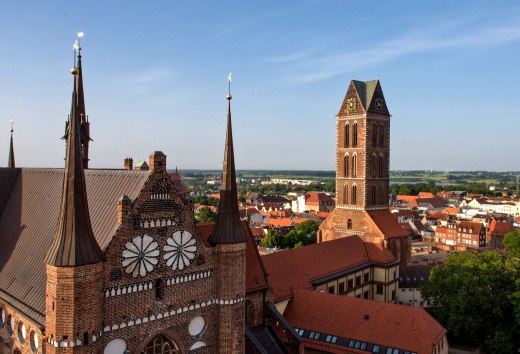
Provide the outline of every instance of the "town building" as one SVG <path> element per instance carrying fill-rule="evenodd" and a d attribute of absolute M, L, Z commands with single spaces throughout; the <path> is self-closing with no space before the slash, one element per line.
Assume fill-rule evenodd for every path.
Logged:
<path fill-rule="evenodd" d="M 410 259 L 410 232 L 404 229 L 390 213 L 388 200 L 389 192 L 390 132 L 390 116 L 379 80 L 363 82 L 352 80 L 336 119 L 336 207 L 321 225 L 318 236 L 318 242 L 322 242 L 357 235 L 365 241 L 383 245 L 399 260 L 405 265 Z"/>
<path fill-rule="evenodd" d="M 437 226 L 435 230 L 435 241 L 438 247 L 446 250 L 450 250 L 464 251 L 470 249 L 476 250 L 483 249 L 486 245 L 486 231 L 484 226 L 480 223 L 464 221 L 449 222 L 446 226 Z"/>

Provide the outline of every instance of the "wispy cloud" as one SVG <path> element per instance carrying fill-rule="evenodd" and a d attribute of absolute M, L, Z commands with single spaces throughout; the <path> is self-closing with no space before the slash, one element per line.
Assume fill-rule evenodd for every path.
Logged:
<path fill-rule="evenodd" d="M 304 59 L 310 56 L 316 51 L 316 47 L 310 47 L 302 50 L 284 55 L 265 58 L 266 61 L 273 62 L 283 63 L 288 62 L 292 62 Z"/>
<path fill-rule="evenodd" d="M 404 56 L 418 53 L 456 48 L 485 47 L 494 46 L 520 40 L 520 23 L 519 18 L 515 18 L 505 23 L 476 27 L 463 22 L 454 22 L 446 24 L 442 27 L 418 28 L 397 37 L 375 43 L 375 44 L 356 51 L 351 51 L 322 56 L 312 55 L 305 49 L 279 57 L 279 62 L 294 62 L 291 68 L 298 72 L 286 76 L 291 82 L 305 83 L 314 82 L 358 70 L 383 64 Z"/>
<path fill-rule="evenodd" d="M 146 93 L 171 80 L 172 77 L 175 76 L 175 72 L 170 69 L 158 67 L 153 67 L 144 70 L 123 75 L 117 75 L 119 76 L 112 81 L 123 95 L 128 96 L 140 95 Z"/>

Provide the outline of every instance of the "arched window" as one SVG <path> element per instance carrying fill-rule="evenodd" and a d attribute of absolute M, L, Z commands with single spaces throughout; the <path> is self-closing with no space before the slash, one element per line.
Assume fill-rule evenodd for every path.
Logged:
<path fill-rule="evenodd" d="M 357 122 L 354 122 L 353 125 L 353 129 L 352 136 L 353 134 L 352 145 L 353 147 L 357 147 L 358 139 L 358 126 Z"/>
<path fill-rule="evenodd" d="M 352 157 L 352 171 L 351 176 L 353 177 L 357 177 L 357 156 L 355 153 Z"/>
<path fill-rule="evenodd" d="M 344 157 L 343 166 L 343 176 L 346 177 L 348 176 L 349 166 L 349 156 L 347 152 Z"/>
<path fill-rule="evenodd" d="M 350 229 L 348 230 L 352 229 L 352 219 L 348 219 L 347 224 L 347 229 Z"/>
<path fill-rule="evenodd" d="M 343 195 L 343 202 L 344 204 L 348 204 L 348 188 L 349 188 L 347 183 L 344 184 Z"/>
<path fill-rule="evenodd" d="M 384 205 L 388 204 L 388 196 L 385 197 L 384 189 L 383 185 L 381 185 L 379 186 L 380 194 L 379 192 L 380 198 L 380 204 Z"/>
<path fill-rule="evenodd" d="M 371 197 L 372 205 L 376 205 L 377 203 L 377 188 L 374 184 L 374 186 L 372 186 L 371 191 Z"/>
<path fill-rule="evenodd" d="M 162 335 L 157 335 L 153 340 L 148 343 L 144 350 L 141 354 L 175 354 L 180 353 L 177 345 L 172 341 Z"/>
<path fill-rule="evenodd" d="M 352 191 L 351 195 L 352 194 L 351 198 L 352 202 L 351 204 L 355 205 L 357 202 L 357 187 L 358 186 L 354 185 L 352 187 Z"/>
<path fill-rule="evenodd" d="M 375 121 L 372 125 L 372 146 L 375 147 L 377 146 L 378 127 Z"/>
<path fill-rule="evenodd" d="M 163 283 L 162 279 L 157 279 L 154 284 L 156 301 L 157 300 L 162 300 L 164 296 L 164 290 Z"/>
<path fill-rule="evenodd" d="M 384 177 L 384 164 L 383 155 L 380 155 L 379 158 L 379 177 Z"/>
<path fill-rule="evenodd" d="M 384 125 L 381 125 L 379 129 L 379 147 L 384 147 Z"/>
<path fill-rule="evenodd" d="M 254 307 L 253 303 L 249 300 L 246 300 L 246 325 L 254 325 Z"/>
<path fill-rule="evenodd" d="M 377 156 L 374 152 L 374 154 L 372 154 L 371 168 L 372 172 L 372 177 L 376 177 L 377 175 Z"/>
<path fill-rule="evenodd" d="M 350 141 L 350 128 L 348 120 L 345 125 L 344 136 L 344 147 L 349 147 Z"/>

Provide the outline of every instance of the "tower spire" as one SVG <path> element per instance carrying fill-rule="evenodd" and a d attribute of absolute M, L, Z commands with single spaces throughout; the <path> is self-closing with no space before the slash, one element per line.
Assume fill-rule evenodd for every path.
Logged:
<path fill-rule="evenodd" d="M 99 262 L 104 259 L 104 255 L 93 235 L 88 208 L 85 179 L 83 165 L 83 158 L 81 148 L 80 121 L 77 92 L 77 83 L 79 71 L 73 67 L 72 72 L 74 76 L 74 85 L 72 97 L 72 104 L 67 133 L 66 156 L 61 206 L 55 237 L 47 255 L 46 263 L 57 267 L 86 265 Z"/>
<path fill-rule="evenodd" d="M 216 220 L 216 224 L 209 237 L 209 241 L 214 244 L 225 244 L 246 242 L 246 236 L 243 230 L 239 214 L 237 192 L 236 178 L 232 132 L 231 115 L 231 108 L 230 104 L 232 97 L 230 92 L 231 72 L 228 77 L 229 90 L 227 95 L 228 107 L 226 138 L 223 167 L 219 206 L 218 213 Z"/>
<path fill-rule="evenodd" d="M 82 70 L 81 39 L 85 34 L 82 32 L 78 32 L 78 37 L 76 49 L 77 49 L 77 67 L 78 73 L 76 83 L 77 89 L 78 112 L 80 119 L 80 135 L 83 158 L 83 167 L 88 170 L 89 158 L 89 144 L 91 140 L 90 133 L 90 123 L 88 122 L 88 118 L 86 114 L 85 101 L 84 95 L 83 80 Z"/>
<path fill-rule="evenodd" d="M 11 125 L 10 132 L 10 144 L 8 162 L 8 168 L 16 168 L 15 163 L 14 146 L 13 141 L 14 125 L 15 121 L 14 120 L 10 120 L 10 127 Z"/>

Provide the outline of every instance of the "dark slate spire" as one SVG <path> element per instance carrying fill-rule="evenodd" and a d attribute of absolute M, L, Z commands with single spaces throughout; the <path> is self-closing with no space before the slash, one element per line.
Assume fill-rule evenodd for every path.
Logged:
<path fill-rule="evenodd" d="M 55 266 L 78 266 L 100 262 L 104 259 L 104 255 L 93 235 L 89 214 L 80 137 L 80 119 L 78 107 L 77 90 L 78 69 L 73 68 L 74 80 L 74 90 L 72 96 L 72 104 L 68 127 L 65 169 L 60 212 L 54 240 L 47 255 L 46 263 Z"/>
<path fill-rule="evenodd" d="M 223 166 L 222 181 L 218 213 L 215 226 L 209 237 L 209 242 L 213 244 L 226 244 L 247 242 L 246 236 L 243 229 L 239 214 L 237 192 L 236 177 L 234 159 L 231 118 L 231 111 L 230 104 L 232 97 L 230 92 L 227 97 L 228 101 L 228 111 L 225 149 Z"/>
<path fill-rule="evenodd" d="M 89 144 L 91 140 L 90 135 L 90 124 L 88 121 L 86 113 L 85 104 L 83 84 L 82 73 L 82 64 L 81 47 L 78 47 L 77 67 L 78 73 L 76 82 L 77 86 L 77 96 L 78 114 L 80 118 L 80 133 L 81 143 L 83 158 L 83 167 L 88 170 L 89 156 Z"/>
<path fill-rule="evenodd" d="M 13 136 L 14 128 L 13 130 L 14 121 L 11 121 L 10 140 L 9 156 L 8 161 L 8 168 L 15 168 L 15 157 L 14 153 Z"/>

